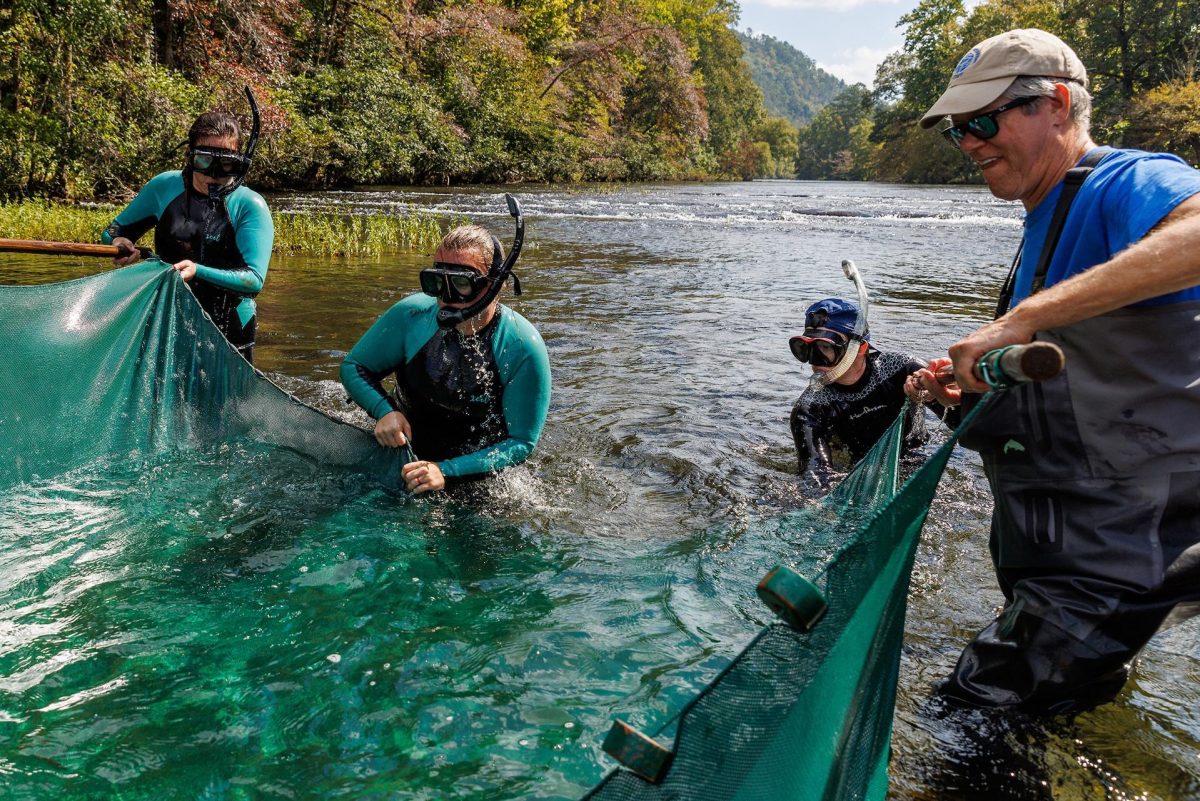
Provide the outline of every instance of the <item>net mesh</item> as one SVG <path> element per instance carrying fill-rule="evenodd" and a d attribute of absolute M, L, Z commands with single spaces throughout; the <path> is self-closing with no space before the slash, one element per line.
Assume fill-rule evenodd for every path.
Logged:
<path fill-rule="evenodd" d="M 884 799 L 887 792 L 887 767 L 909 581 L 921 529 L 940 478 L 956 442 L 953 436 L 897 490 L 903 431 L 903 412 L 884 437 L 840 485 L 818 504 L 773 522 L 780 540 L 795 549 L 790 563 L 820 588 L 829 606 L 826 614 L 807 635 L 780 623 L 766 627 L 707 688 L 655 733 L 661 742 L 674 731 L 673 759 L 663 779 L 655 785 L 622 768 L 611 772 L 585 799 L 633 801 L 684 798 L 699 801 L 770 799 Z M 985 404 L 981 403 L 961 422 L 964 427 Z"/>
<path fill-rule="evenodd" d="M 767 627 L 704 691 L 655 733 L 662 738 L 675 734 L 674 760 L 662 783 L 651 784 L 622 769 L 612 772 L 586 797 L 598 799 L 882 799 L 886 795 L 888 754 L 909 577 L 921 526 L 954 442 L 949 440 L 897 491 L 902 430 L 900 419 L 864 460 L 822 503 L 764 525 L 777 534 L 755 540 L 783 545 L 792 565 L 822 590 L 830 610 L 809 635 L 778 624 Z M 311 460 L 363 472 L 382 483 L 397 486 L 402 454 L 376 447 L 369 432 L 335 420 L 289 396 L 238 356 L 209 321 L 182 281 L 162 262 L 150 262 L 66 283 L 0 287 L 0 389 L 0 488 L 31 482 L 106 460 L 126 465 L 174 451 L 206 450 L 219 459 L 222 446 L 234 440 L 257 442 Z M 764 570 L 773 557 L 763 552 Z"/>
<path fill-rule="evenodd" d="M 397 484 L 400 461 L 396 454 L 377 447 L 370 433 L 333 419 L 296 400 L 270 382 L 236 353 L 211 323 L 182 281 L 162 261 L 150 260 L 119 270 L 63 283 L 0 287 L 0 385 L 5 393 L 0 415 L 0 487 L 31 481 L 105 458 L 134 459 L 169 450 L 212 448 L 237 437 L 288 449 L 314 460 L 364 471 L 387 483 Z"/>

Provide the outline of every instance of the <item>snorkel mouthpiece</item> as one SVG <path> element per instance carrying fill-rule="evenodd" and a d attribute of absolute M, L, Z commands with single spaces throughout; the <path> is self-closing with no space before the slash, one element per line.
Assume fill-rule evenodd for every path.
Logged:
<path fill-rule="evenodd" d="M 823 385 L 832 384 L 848 372 L 854 364 L 868 331 L 868 295 L 859 270 L 853 262 L 847 259 L 842 261 L 842 268 L 845 276 L 855 284 L 858 297 L 858 314 L 850 340 L 844 354 L 837 364 L 827 371 L 814 374 L 814 380 Z"/>
<path fill-rule="evenodd" d="M 510 215 L 515 219 L 516 229 L 512 245 L 507 257 L 501 263 L 499 257 L 500 250 L 498 241 L 494 241 L 493 261 L 488 273 L 489 285 L 486 291 L 475 301 L 468 306 L 461 309 L 441 308 L 437 314 L 437 323 L 440 328 L 449 329 L 483 312 L 496 298 L 508 277 L 512 275 L 514 282 L 514 294 L 521 295 L 521 289 L 519 279 L 511 273 L 523 246 L 524 226 L 522 210 L 518 201 L 510 194 L 505 195 Z"/>

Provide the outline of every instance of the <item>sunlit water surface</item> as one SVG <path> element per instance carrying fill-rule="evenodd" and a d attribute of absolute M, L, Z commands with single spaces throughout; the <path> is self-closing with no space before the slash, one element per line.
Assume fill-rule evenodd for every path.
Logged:
<path fill-rule="evenodd" d="M 759 522 L 812 501 L 796 473 L 786 417 L 808 377 L 786 347 L 808 302 L 853 291 L 839 269 L 843 257 L 856 260 L 873 294 L 871 326 L 876 346 L 932 357 L 986 318 L 1020 232 L 1020 211 L 979 189 L 790 182 L 520 190 L 530 229 L 518 270 L 527 294 L 508 301 L 540 329 L 550 350 L 555 392 L 546 432 L 531 462 L 485 485 L 478 498 L 415 500 L 283 452 L 235 442 L 215 453 L 159 454 L 151 462 L 120 459 L 0 493 L 0 781 L 6 798 L 577 798 L 612 766 L 598 748 L 613 716 L 653 731 L 720 670 L 768 618 L 752 588 L 775 555 L 796 556 Z M 1200 653 L 1194 624 L 1158 636 L 1119 701 L 1071 721 L 1021 722 L 948 714 L 930 699 L 930 687 L 951 668 L 962 646 L 1001 604 L 986 553 L 989 498 L 975 456 L 959 450 L 943 480 L 917 560 L 902 666 L 891 769 L 893 798 L 1187 799 L 1200 797 Z M 257 364 L 284 388 L 335 416 L 365 422 L 336 382 L 338 363 L 368 325 L 393 302 L 414 290 L 429 253 L 374 259 L 275 258 L 261 298 Z M 510 220 L 497 190 L 385 190 L 272 197 L 275 209 L 385 211 L 414 206 L 485 223 L 507 243 Z M 75 277 L 105 265 L 70 259 L 2 257 L 0 282 L 31 283 Z"/>

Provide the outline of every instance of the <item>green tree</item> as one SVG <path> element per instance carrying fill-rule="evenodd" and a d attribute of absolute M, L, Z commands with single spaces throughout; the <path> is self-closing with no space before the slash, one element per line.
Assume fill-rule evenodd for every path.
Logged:
<path fill-rule="evenodd" d="M 327 186 L 366 183 L 711 177 L 722 171 L 718 153 L 746 161 L 760 135 L 767 150 L 787 147 L 776 127 L 755 131 L 764 111 L 731 26 L 738 10 L 730 0 L 229 0 L 12 0 L 0 9 L 0 195 L 127 196 L 158 170 L 180 166 L 178 145 L 198 111 L 225 108 L 246 120 L 242 86 L 253 87 L 263 112 L 263 137 L 252 181 L 257 186 Z"/>
<path fill-rule="evenodd" d="M 869 135 L 872 115 L 875 105 L 872 93 L 861 83 L 849 87 L 824 108 L 819 111 L 811 123 L 800 131 L 796 162 L 796 175 L 802 179 L 821 179 L 832 178 L 856 180 L 867 175 L 869 164 L 865 159 L 869 157 L 871 150 L 866 139 Z"/>
<path fill-rule="evenodd" d="M 1125 144 L 1149 150 L 1171 152 L 1183 157 L 1194 166 L 1200 166 L 1200 81 L 1192 79 L 1168 82 L 1151 90 L 1133 102 Z"/>
<path fill-rule="evenodd" d="M 817 112 L 847 87 L 843 81 L 819 68 L 813 60 L 787 43 L 764 34 L 751 32 L 745 35 L 739 34 L 746 61 L 756 84 L 763 92 L 765 107 L 769 113 L 787 118 L 795 127 L 807 124 Z"/>
<path fill-rule="evenodd" d="M 752 130 L 749 138 L 755 142 L 762 142 L 768 145 L 774 167 L 769 177 L 793 177 L 798 143 L 798 131 L 786 118 L 771 115 L 759 122 Z"/>
<path fill-rule="evenodd" d="M 1189 70 L 1200 50 L 1200 5 L 1192 0 L 1105 0 L 1084 2 L 1073 0 L 1064 9 L 1064 16 L 1081 35 L 1079 53 L 1089 71 L 1096 110 L 1094 118 L 1100 137 L 1107 139 L 1118 136 L 1134 102 L 1147 91 L 1171 81 L 1187 79 Z"/>
<path fill-rule="evenodd" d="M 877 70 L 875 86 L 875 108 L 871 137 L 877 152 L 870 176 L 878 179 L 921 182 L 963 180 L 969 175 L 968 165 L 961 156 L 943 145 L 938 138 L 916 128 L 919 119 L 941 94 L 963 50 L 960 32 L 965 13 L 961 0 L 923 0 L 916 8 L 901 18 L 898 24 L 905 27 L 905 43 L 902 50 L 886 58 Z"/>
<path fill-rule="evenodd" d="M 742 57 L 743 51 L 736 33 L 728 26 L 736 20 L 736 7 L 722 0 L 713 11 L 714 17 L 701 32 L 696 64 L 701 77 L 709 125 L 708 146 L 720 159 L 737 154 L 735 158 L 740 160 L 753 128 L 764 116 L 762 93 L 754 83 L 748 67 Z M 746 175 L 742 169 L 734 174 Z"/>

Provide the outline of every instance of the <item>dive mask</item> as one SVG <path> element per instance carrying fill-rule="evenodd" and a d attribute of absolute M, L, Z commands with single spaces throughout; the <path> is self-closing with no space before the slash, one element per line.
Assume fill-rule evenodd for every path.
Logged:
<path fill-rule="evenodd" d="M 239 177 L 244 176 L 249 166 L 249 160 L 239 152 L 225 149 L 198 147 L 188 151 L 187 158 L 189 167 L 195 172 L 213 178 Z"/>
<path fill-rule="evenodd" d="M 434 262 L 434 267 L 421 270 L 419 276 L 421 288 L 425 294 L 439 298 L 448 303 L 460 303 L 472 300 L 484 290 L 491 281 L 489 277 L 468 266 L 450 263 Z"/>
<path fill-rule="evenodd" d="M 801 335 L 792 337 L 789 341 L 789 346 L 795 358 L 802 362 L 808 363 L 815 367 L 831 367 L 837 364 L 845 355 L 851 341 L 848 337 L 840 333 L 823 329 L 809 328 Z"/>

